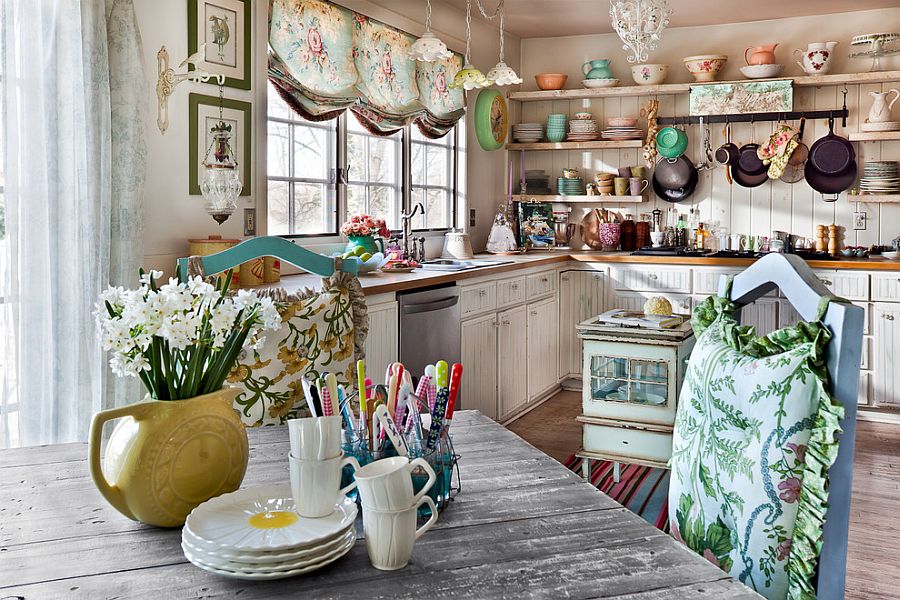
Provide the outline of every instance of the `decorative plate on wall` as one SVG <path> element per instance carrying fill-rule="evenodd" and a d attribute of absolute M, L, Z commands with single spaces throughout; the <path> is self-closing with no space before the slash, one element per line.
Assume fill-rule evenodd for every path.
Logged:
<path fill-rule="evenodd" d="M 474 124 L 477 138 L 480 145 L 484 150 L 491 151 L 502 148 L 507 139 L 508 121 L 508 114 L 507 105 L 501 93 L 493 89 L 484 89 L 478 94 L 474 114 Z"/>

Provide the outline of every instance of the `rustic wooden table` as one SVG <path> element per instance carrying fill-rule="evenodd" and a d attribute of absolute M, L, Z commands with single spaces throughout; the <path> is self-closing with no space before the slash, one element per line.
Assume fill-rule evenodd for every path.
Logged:
<path fill-rule="evenodd" d="M 328 567 L 305 576 L 271 582 L 249 582 L 224 579 L 191 566 L 180 551 L 180 530 L 158 529 L 130 521 L 112 509 L 94 488 L 86 464 L 86 444 L 70 444 L 0 451 L 0 598 L 46 599 L 51 598 L 145 598 L 149 599 L 214 598 L 267 599 L 276 598 L 598 598 L 660 599 L 669 598 L 735 599 L 760 597 L 627 510 L 512 433 L 477 412 L 458 412 L 453 426 L 455 448 L 461 455 L 462 491 L 417 544 L 409 567 L 395 572 L 380 572 L 369 565 L 364 542 L 360 540 L 347 556 Z M 286 428 L 250 430 L 251 456 L 245 486 L 288 480 Z"/>

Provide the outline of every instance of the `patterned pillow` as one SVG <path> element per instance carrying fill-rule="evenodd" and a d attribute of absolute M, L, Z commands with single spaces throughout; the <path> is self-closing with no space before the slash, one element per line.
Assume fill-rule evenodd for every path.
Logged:
<path fill-rule="evenodd" d="M 741 327 L 733 316 L 735 305 L 725 298 L 710 297 L 695 310 L 692 320 L 697 337 L 681 391 L 674 432 L 669 499 L 669 515 L 673 536 L 739 580 L 769 599 L 816 597 L 812 582 L 819 553 L 827 498 L 827 470 L 837 456 L 836 436 L 844 409 L 829 395 L 823 352 L 832 335 L 819 319 L 757 337 L 751 327 Z M 827 304 L 820 306 L 820 317 Z"/>
<path fill-rule="evenodd" d="M 240 411 L 243 421 L 250 426 L 279 424 L 289 419 L 309 415 L 301 384 L 301 375 L 313 380 L 325 372 L 335 373 L 339 383 L 347 387 L 355 372 L 355 349 L 361 350 L 367 325 L 354 325 L 359 322 L 358 303 L 347 287 L 330 287 L 314 292 L 309 291 L 301 297 L 276 294 L 276 302 L 283 321 L 281 328 L 274 334 L 270 334 L 261 350 L 245 349 L 228 378 L 228 382 L 241 384 L 246 390 L 235 399 L 235 408 Z M 364 300 L 361 307 L 365 318 Z"/>

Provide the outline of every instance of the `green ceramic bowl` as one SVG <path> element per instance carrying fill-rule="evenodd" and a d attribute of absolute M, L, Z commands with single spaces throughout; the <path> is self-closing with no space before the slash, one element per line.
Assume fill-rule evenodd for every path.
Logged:
<path fill-rule="evenodd" d="M 673 159 L 677 158 L 684 154 L 687 148 L 688 140 L 686 133 L 682 130 L 671 127 L 664 127 L 657 133 L 656 138 L 657 150 L 660 155 L 666 158 Z"/>

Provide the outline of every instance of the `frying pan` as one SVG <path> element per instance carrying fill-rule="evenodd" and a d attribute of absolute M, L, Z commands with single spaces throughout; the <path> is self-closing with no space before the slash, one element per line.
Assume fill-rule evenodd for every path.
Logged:
<path fill-rule="evenodd" d="M 794 150 L 789 158 L 786 166 L 780 180 L 792 184 L 798 182 L 804 178 L 804 166 L 808 158 L 809 152 L 809 148 L 802 140 L 805 127 L 805 118 L 801 118 L 797 139 L 798 145 Z"/>
<path fill-rule="evenodd" d="M 816 141 L 810 149 L 807 164 L 807 172 L 811 164 L 812 169 L 822 174 L 829 175 L 840 175 L 845 174 L 848 168 L 855 160 L 855 152 L 851 143 L 843 137 L 835 135 L 833 130 L 834 122 L 833 117 L 829 122 L 829 133 L 824 137 Z"/>
<path fill-rule="evenodd" d="M 692 163 L 686 156 L 682 155 L 675 159 L 669 159 L 663 158 L 658 161 L 655 167 L 653 177 L 654 181 L 658 181 L 663 188 L 674 189 L 684 187 L 689 182 L 691 175 L 696 169 Z"/>
<path fill-rule="evenodd" d="M 684 200 L 690 196 L 694 191 L 699 179 L 697 171 L 692 165 L 688 181 L 682 186 L 675 188 L 669 188 L 663 185 L 657 178 L 655 172 L 652 182 L 654 191 L 658 197 L 669 202 L 679 202 Z"/>
<path fill-rule="evenodd" d="M 759 176 L 767 171 L 767 167 L 758 156 L 759 145 L 755 143 L 750 143 L 742 146 L 739 151 L 739 155 L 735 171 L 742 171 L 744 174 L 752 176 Z"/>
<path fill-rule="evenodd" d="M 811 160 L 808 160 L 804 169 L 805 178 L 810 187 L 824 195 L 823 198 L 826 202 L 833 202 L 837 199 L 839 194 L 849 188 L 855 180 L 857 175 L 857 166 L 855 160 L 851 160 L 849 164 L 845 170 L 836 174 L 828 174 L 822 173 L 815 168 Z"/>

